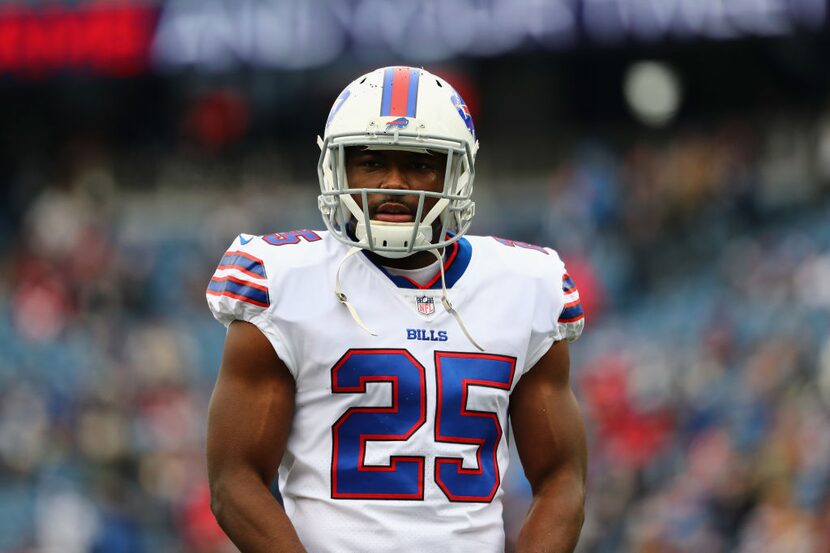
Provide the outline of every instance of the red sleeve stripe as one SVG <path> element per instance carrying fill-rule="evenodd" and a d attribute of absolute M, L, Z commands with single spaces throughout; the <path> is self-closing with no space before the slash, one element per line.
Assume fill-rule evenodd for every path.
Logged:
<path fill-rule="evenodd" d="M 575 283 L 567 273 L 563 275 L 563 290 L 566 294 L 571 292 L 576 289 Z"/>
<path fill-rule="evenodd" d="M 242 251 L 228 251 L 223 255 L 218 268 L 228 267 L 230 266 L 242 269 L 250 273 L 256 274 L 258 278 L 267 278 L 264 262 L 260 259 Z"/>
<path fill-rule="evenodd" d="M 250 303 L 262 307 L 270 307 L 270 301 L 268 288 L 260 285 L 236 278 L 231 276 L 225 277 L 213 277 L 209 283 L 207 293 L 218 296 L 222 295 Z"/>
<path fill-rule="evenodd" d="M 580 300 L 565 305 L 559 317 L 559 322 L 572 322 L 578 320 L 584 316 L 584 312 Z"/>
<path fill-rule="evenodd" d="M 584 313 L 579 315 L 572 318 L 563 318 L 561 316 L 558 322 L 561 323 L 572 323 L 584 319 Z"/>
<path fill-rule="evenodd" d="M 217 296 L 224 296 L 239 300 L 261 307 L 267 308 L 270 304 L 261 302 L 239 295 L 233 293 L 226 290 L 219 292 L 208 289 L 206 293 L 210 295 Z"/>

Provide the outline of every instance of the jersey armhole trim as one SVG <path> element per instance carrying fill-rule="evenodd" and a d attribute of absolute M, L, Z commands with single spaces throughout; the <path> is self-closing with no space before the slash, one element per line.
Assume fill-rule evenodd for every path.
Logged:
<path fill-rule="evenodd" d="M 255 325 L 265 336 L 269 341 L 280 359 L 286 366 L 294 379 L 297 380 L 297 367 L 293 356 L 288 346 L 288 342 L 284 336 L 274 324 L 271 324 L 266 316 L 269 310 L 264 310 L 251 317 L 249 322 Z"/>
<path fill-rule="evenodd" d="M 553 345 L 557 341 L 561 340 L 561 337 L 558 337 L 553 334 L 549 334 L 543 339 L 535 350 L 527 355 L 522 372 L 524 374 L 531 370 L 535 365 Z"/>

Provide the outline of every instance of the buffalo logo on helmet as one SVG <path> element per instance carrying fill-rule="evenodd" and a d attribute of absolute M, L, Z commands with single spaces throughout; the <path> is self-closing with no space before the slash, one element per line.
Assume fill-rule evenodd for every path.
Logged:
<path fill-rule="evenodd" d="M 343 90 L 336 100 L 331 109 L 326 122 L 326 127 L 328 127 L 340 109 L 349 97 L 350 95 L 350 91 L 347 87 L 347 89 Z"/>
<path fill-rule="evenodd" d="M 452 102 L 473 138 L 475 138 L 475 132 L 471 113 L 467 105 L 458 93 L 454 92 L 451 98 Z"/>
<path fill-rule="evenodd" d="M 409 124 L 409 119 L 405 117 L 400 117 L 391 121 L 387 122 L 386 127 L 387 132 L 395 129 L 400 130 L 407 127 Z"/>

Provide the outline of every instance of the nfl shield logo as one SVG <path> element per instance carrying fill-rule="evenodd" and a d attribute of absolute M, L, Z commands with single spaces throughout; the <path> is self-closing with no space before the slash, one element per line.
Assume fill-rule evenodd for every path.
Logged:
<path fill-rule="evenodd" d="M 417 296 L 416 300 L 418 311 L 423 315 L 429 315 L 433 314 L 435 309 L 434 298 L 427 296 Z"/>

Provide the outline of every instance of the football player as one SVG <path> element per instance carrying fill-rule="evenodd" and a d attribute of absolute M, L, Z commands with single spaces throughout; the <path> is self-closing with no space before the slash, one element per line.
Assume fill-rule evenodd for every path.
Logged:
<path fill-rule="evenodd" d="M 568 342 L 581 335 L 584 319 L 578 293 L 555 250 L 510 240 L 466 235 L 475 211 L 471 195 L 478 144 L 468 108 L 448 82 L 422 69 L 388 66 L 359 77 L 340 94 L 331 110 L 320 145 L 319 206 L 327 231 L 302 230 L 261 236 L 241 234 L 226 251 L 207 289 L 207 299 L 214 316 L 228 327 L 222 363 L 209 408 L 207 452 L 213 511 L 222 527 L 242 552 L 482 553 L 504 551 L 501 482 L 508 468 L 508 424 L 534 497 L 518 539 L 518 552 L 571 552 L 582 527 L 587 453 L 582 420 L 569 384 Z M 283 506 L 268 490 L 278 470 Z"/>

